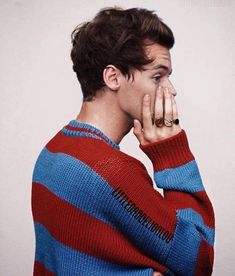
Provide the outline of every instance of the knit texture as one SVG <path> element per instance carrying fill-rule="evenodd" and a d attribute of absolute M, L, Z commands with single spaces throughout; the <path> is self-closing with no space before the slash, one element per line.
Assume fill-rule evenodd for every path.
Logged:
<path fill-rule="evenodd" d="M 99 129 L 89 124 L 72 120 L 58 131 L 42 149 L 35 163 L 32 178 L 32 210 L 36 241 L 34 269 L 34 275 L 82 276 L 93 275 L 110 276 L 114 275 L 137 276 L 152 276 L 153 271 L 159 271 L 165 275 L 200 276 L 212 275 L 214 255 L 215 221 L 213 207 L 204 187 L 197 164 L 189 146 L 185 130 L 181 130 L 178 134 L 160 141 L 143 145 L 139 144 L 139 148 L 150 158 L 154 171 L 152 179 L 142 162 L 120 150 L 120 146 L 110 139 Z M 163 197 L 153 186 L 153 180 L 157 187 L 163 189 Z"/>

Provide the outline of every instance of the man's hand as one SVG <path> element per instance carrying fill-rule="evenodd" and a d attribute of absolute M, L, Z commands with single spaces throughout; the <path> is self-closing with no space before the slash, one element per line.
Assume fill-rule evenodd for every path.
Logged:
<path fill-rule="evenodd" d="M 139 141 L 142 145 L 157 141 L 159 141 L 171 136 L 175 135 L 181 131 L 180 124 L 176 125 L 174 123 L 172 127 L 168 127 L 164 125 L 158 128 L 154 123 L 156 118 L 165 118 L 169 120 L 178 118 L 177 106 L 173 95 L 169 92 L 168 88 L 164 88 L 159 86 L 156 97 L 154 110 L 155 118 L 152 117 L 150 108 L 151 104 L 150 102 L 150 98 L 143 98 L 142 112 L 143 124 L 143 130 L 141 124 L 138 120 L 134 119 L 134 128 L 133 132 Z M 152 276 L 163 276 L 161 272 L 154 271 Z M 163 105 L 163 96 L 165 101 Z"/>
<path fill-rule="evenodd" d="M 134 128 L 133 132 L 139 141 L 141 145 L 143 145 L 154 142 L 159 141 L 177 134 L 181 131 L 180 125 L 173 124 L 173 126 L 169 127 L 163 124 L 161 127 L 157 127 L 153 120 L 163 118 L 170 120 L 178 118 L 178 115 L 176 103 L 174 97 L 167 87 L 163 87 L 159 86 L 157 91 L 154 110 L 154 114 L 155 118 L 151 115 L 151 111 L 150 109 L 151 105 L 150 100 L 150 96 L 143 98 L 142 112 L 143 124 L 143 130 L 141 124 L 136 118 L 134 121 Z M 165 101 L 163 105 L 163 103 L 163 97 Z"/>

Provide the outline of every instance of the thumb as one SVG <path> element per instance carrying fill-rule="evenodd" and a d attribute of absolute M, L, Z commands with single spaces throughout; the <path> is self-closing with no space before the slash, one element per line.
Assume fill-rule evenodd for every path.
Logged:
<path fill-rule="evenodd" d="M 144 144 L 144 139 L 142 129 L 141 123 L 138 121 L 140 120 L 134 119 L 134 124 L 133 133 L 137 138 L 139 140 L 140 144 Z"/>

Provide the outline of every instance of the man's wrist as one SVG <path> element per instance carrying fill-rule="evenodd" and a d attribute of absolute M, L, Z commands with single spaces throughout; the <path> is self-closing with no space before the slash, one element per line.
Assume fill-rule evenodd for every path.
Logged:
<path fill-rule="evenodd" d="M 187 136 L 185 131 L 182 128 L 179 133 L 175 135 L 162 140 L 143 145 L 140 144 L 139 146 L 145 153 L 150 159 L 153 163 L 154 171 L 159 171 L 168 168 L 176 167 L 184 164 L 195 159 L 189 147 Z"/>

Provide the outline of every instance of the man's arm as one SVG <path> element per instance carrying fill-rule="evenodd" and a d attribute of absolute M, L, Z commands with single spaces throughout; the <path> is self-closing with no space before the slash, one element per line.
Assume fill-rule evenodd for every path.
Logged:
<path fill-rule="evenodd" d="M 149 144 L 144 149 L 148 154 L 154 166 L 156 183 L 164 189 L 165 198 L 153 188 L 151 179 L 142 163 L 135 159 L 131 159 L 123 165 L 118 173 L 118 180 L 113 181 L 119 185 L 113 192 L 114 200 L 114 208 L 109 209 L 109 216 L 115 226 L 147 256 L 167 267 L 169 270 L 177 275 L 211 275 L 213 264 L 214 226 L 214 212 L 210 201 L 204 189 L 195 160 L 189 148 L 185 131 L 183 130 L 174 136 L 159 142 Z M 168 161 L 174 157 L 175 160 L 170 167 Z M 161 150 L 162 154 L 158 155 Z"/>
<path fill-rule="evenodd" d="M 164 189 L 164 199 L 176 212 L 178 220 L 176 231 L 180 231 L 179 222 L 191 222 L 200 234 L 201 241 L 189 250 L 189 255 L 184 257 L 184 251 L 182 247 L 187 237 L 184 235 L 179 237 L 175 242 L 168 257 L 167 265 L 174 260 L 176 252 L 179 250 L 178 254 L 182 256 L 183 260 L 192 258 L 194 255 L 195 261 L 195 275 L 211 275 L 214 260 L 214 256 L 215 220 L 213 207 L 206 193 L 195 158 L 190 150 L 185 130 L 181 130 L 181 132 L 173 137 L 160 141 L 146 145 L 140 145 L 140 148 L 145 152 L 152 162 L 154 171 L 154 179 L 157 187 Z"/>
<path fill-rule="evenodd" d="M 141 123 L 137 120 L 134 121 L 134 132 L 140 143 L 139 147 L 146 153 L 153 163 L 154 173 L 154 179 L 158 187 L 164 189 L 164 197 L 152 188 L 150 178 L 143 164 L 136 160 L 124 167 L 120 180 L 122 184 L 120 188 L 126 191 L 121 193 L 124 198 L 133 198 L 129 201 L 134 203 L 134 214 L 150 231 L 145 231 L 141 229 L 140 225 L 135 225 L 134 221 L 122 230 L 147 254 L 167 267 L 178 275 L 211 275 L 213 267 L 214 255 L 214 238 L 215 234 L 214 230 L 215 224 L 213 207 L 205 191 L 197 165 L 194 157 L 190 150 L 185 131 L 177 124 L 170 126 L 157 126 L 152 122 L 150 98 L 144 97 L 142 109 L 143 125 L 143 130 Z M 178 118 L 177 106 L 174 97 L 170 94 L 169 89 L 163 89 L 159 86 L 157 93 L 154 111 L 157 118 L 164 118 L 169 120 Z M 141 219 L 135 214 L 136 212 L 140 214 Z M 141 239 L 138 238 L 141 232 Z M 117 216 L 117 220 L 122 219 Z M 156 236 L 151 236 L 153 232 Z"/>

